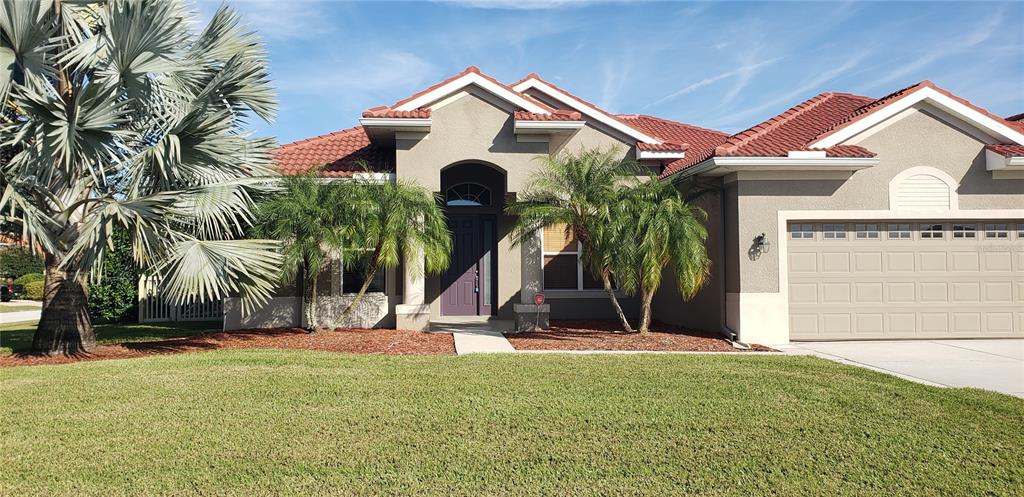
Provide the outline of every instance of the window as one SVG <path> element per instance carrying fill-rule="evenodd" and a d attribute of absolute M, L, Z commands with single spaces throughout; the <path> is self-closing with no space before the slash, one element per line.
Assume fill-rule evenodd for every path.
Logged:
<path fill-rule="evenodd" d="M 921 236 L 922 239 L 944 239 L 943 224 L 920 224 Z"/>
<path fill-rule="evenodd" d="M 790 230 L 791 228 L 791 239 L 813 239 L 813 225 L 809 224 L 792 224 Z"/>
<path fill-rule="evenodd" d="M 1017 227 L 1017 235 L 1018 239 L 1024 239 L 1024 224 L 1018 224 Z"/>
<path fill-rule="evenodd" d="M 823 238 L 828 240 L 843 239 L 847 238 L 846 228 L 846 224 L 823 224 L 822 228 Z"/>
<path fill-rule="evenodd" d="M 856 238 L 859 239 L 879 239 L 879 226 L 876 224 L 855 224 Z"/>
<path fill-rule="evenodd" d="M 953 239 L 972 239 L 976 238 L 976 228 L 974 224 L 953 224 Z"/>
<path fill-rule="evenodd" d="M 358 293 L 362 286 L 365 280 L 364 278 L 366 270 L 362 265 L 354 267 L 343 269 L 342 280 L 342 292 L 348 294 Z M 374 275 L 373 279 L 367 289 L 367 293 L 385 293 L 386 273 L 385 269 L 379 269 Z"/>
<path fill-rule="evenodd" d="M 1009 236 L 1009 226 L 1006 224 L 986 224 L 985 238 L 994 239 L 1007 239 Z"/>
<path fill-rule="evenodd" d="M 542 237 L 544 290 L 570 290 L 600 289 L 604 286 L 584 269 L 580 259 L 580 245 L 571 232 L 567 232 L 565 225 L 553 225 L 544 228 Z"/>
<path fill-rule="evenodd" d="M 911 229 L 910 224 L 888 224 L 888 237 L 890 240 L 901 239 L 911 239 Z"/>
<path fill-rule="evenodd" d="M 448 188 L 445 195 L 446 205 L 451 206 L 487 206 L 491 205 L 491 193 L 490 189 L 482 185 L 475 183 L 460 183 Z"/>

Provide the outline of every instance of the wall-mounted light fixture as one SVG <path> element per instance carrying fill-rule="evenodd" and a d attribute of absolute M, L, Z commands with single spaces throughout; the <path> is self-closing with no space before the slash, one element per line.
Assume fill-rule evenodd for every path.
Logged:
<path fill-rule="evenodd" d="M 755 237 L 754 242 L 755 247 L 757 247 L 760 252 L 765 253 L 771 252 L 770 251 L 771 242 L 767 240 L 765 232 Z"/>

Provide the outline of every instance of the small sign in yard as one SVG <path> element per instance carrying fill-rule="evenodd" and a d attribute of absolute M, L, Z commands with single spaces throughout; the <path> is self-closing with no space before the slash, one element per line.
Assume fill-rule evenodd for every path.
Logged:
<path fill-rule="evenodd" d="M 539 306 L 544 304 L 545 300 L 545 298 L 544 294 L 540 293 L 535 293 L 533 297 L 533 301 L 535 305 Z"/>

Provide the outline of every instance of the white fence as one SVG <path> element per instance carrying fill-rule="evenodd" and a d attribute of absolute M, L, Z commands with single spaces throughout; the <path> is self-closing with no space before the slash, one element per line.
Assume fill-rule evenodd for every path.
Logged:
<path fill-rule="evenodd" d="M 158 294 L 158 279 L 151 277 L 142 277 L 139 282 L 139 322 L 201 321 L 221 321 L 223 317 L 223 304 L 221 300 L 200 302 L 176 306 L 168 304 L 164 298 Z"/>

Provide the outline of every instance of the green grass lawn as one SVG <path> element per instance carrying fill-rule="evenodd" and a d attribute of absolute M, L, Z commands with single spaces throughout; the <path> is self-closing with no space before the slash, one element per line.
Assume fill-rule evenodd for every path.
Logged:
<path fill-rule="evenodd" d="M 221 321 L 209 322 L 149 323 L 105 324 L 96 325 L 97 342 L 101 344 L 111 344 L 125 342 L 149 341 L 175 337 L 188 336 L 222 330 L 222 325 Z M 36 328 L 36 322 L 23 322 L 21 323 L 6 323 L 0 324 L 0 354 L 6 355 L 15 352 L 26 352 L 30 349 L 32 338 Z"/>
<path fill-rule="evenodd" d="M 700 495 L 931 496 L 1024 495 L 1024 400 L 976 390 L 939 389 L 810 357 L 638 355 L 613 356 L 519 355 L 454 357 L 356 356 L 322 352 L 267 350 L 223 350 L 200 353 L 0 370 L 0 495 L 526 495 Z"/>

